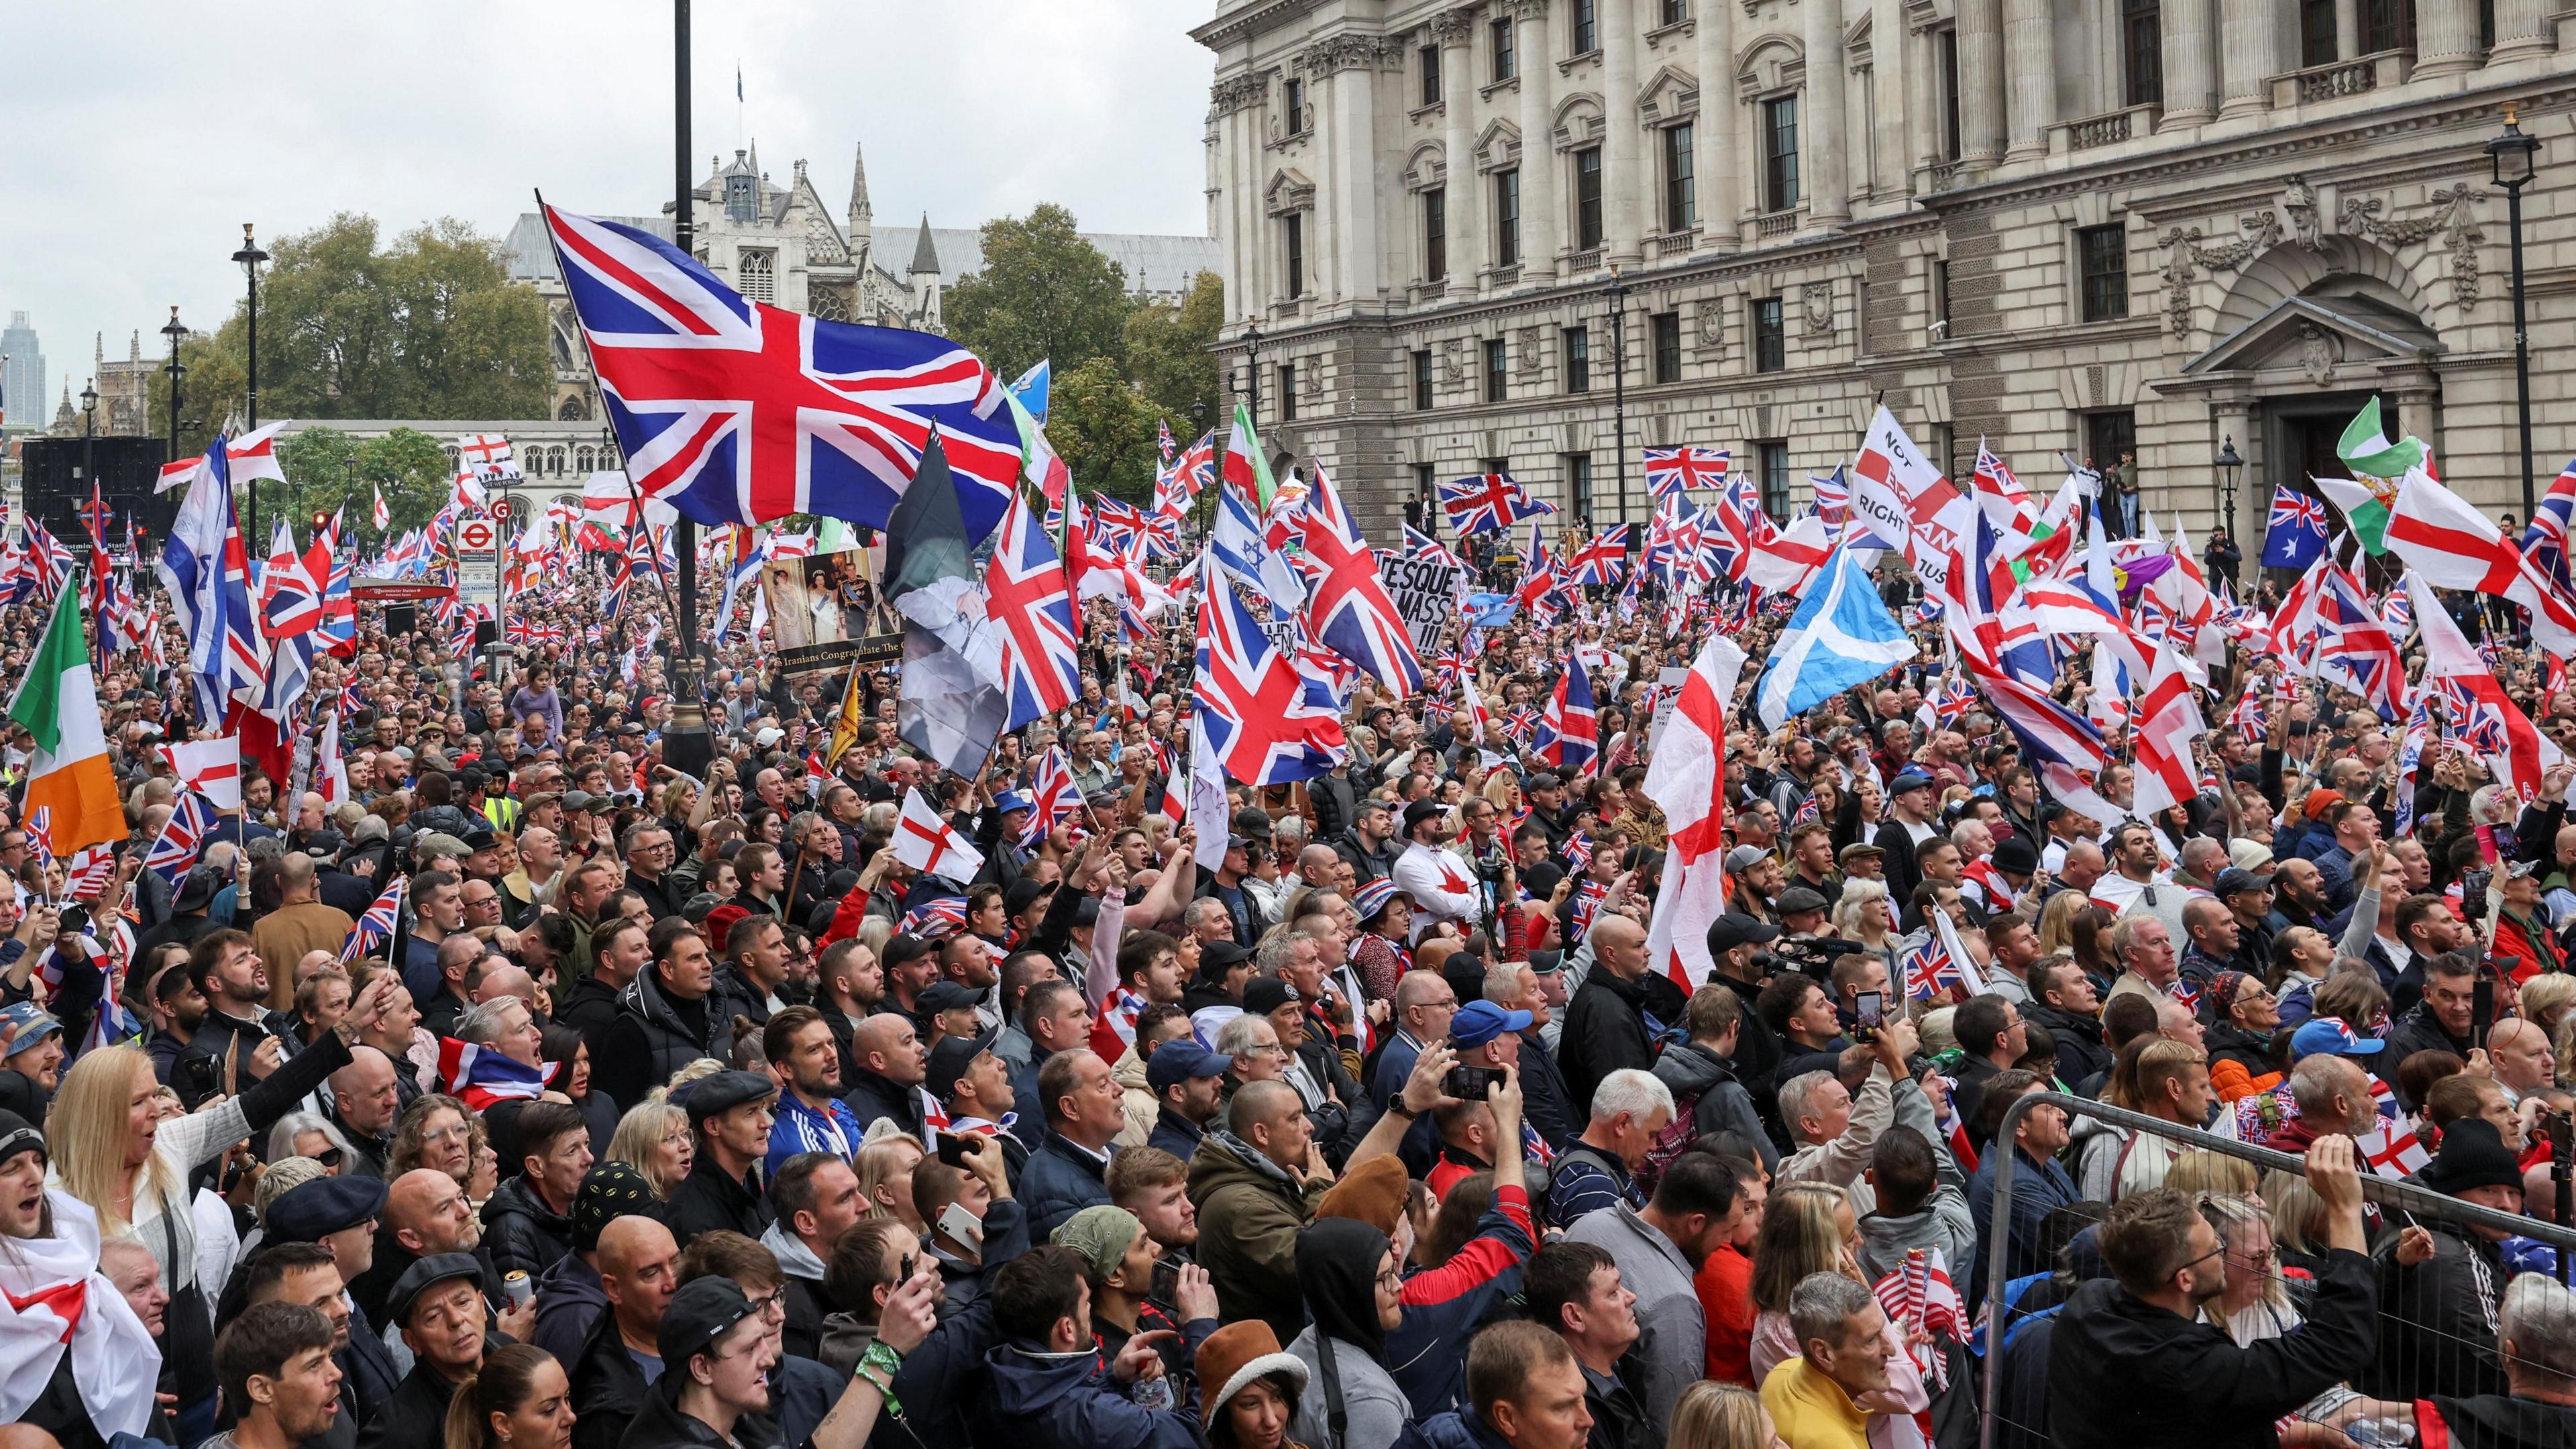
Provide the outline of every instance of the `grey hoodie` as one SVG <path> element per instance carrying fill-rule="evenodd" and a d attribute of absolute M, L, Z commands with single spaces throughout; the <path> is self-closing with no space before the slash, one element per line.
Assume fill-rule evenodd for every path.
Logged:
<path fill-rule="evenodd" d="M 1857 1220 L 1862 1243 L 1856 1255 L 1860 1267 L 1873 1283 L 1902 1268 L 1910 1249 L 1939 1250 L 1942 1265 L 1954 1280 L 1971 1270 L 1977 1235 L 1976 1223 L 1962 1189 L 1948 1181 L 1941 1183 L 1920 1211 L 1899 1217 L 1874 1213 Z"/>
<path fill-rule="evenodd" d="M 1731 1067 L 1711 1049 L 1695 1041 L 1666 1049 L 1657 1060 L 1652 1073 L 1680 1100 L 1695 1092 L 1699 1094 L 1694 1113 L 1694 1133 L 1702 1137 L 1717 1131 L 1735 1131 L 1751 1142 L 1760 1154 L 1765 1172 L 1776 1169 L 1780 1153 L 1761 1123 L 1747 1089 L 1735 1080 Z"/>

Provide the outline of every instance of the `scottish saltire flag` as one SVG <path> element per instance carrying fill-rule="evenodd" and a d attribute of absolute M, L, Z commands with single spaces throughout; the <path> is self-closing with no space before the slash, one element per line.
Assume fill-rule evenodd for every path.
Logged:
<path fill-rule="evenodd" d="M 1212 754 L 1237 781 L 1251 786 L 1287 783 L 1326 774 L 1347 752 L 1337 704 L 1327 683 L 1302 673 L 1271 643 L 1250 610 L 1212 559 L 1202 565 L 1199 636 L 1196 657 L 1196 720 Z"/>
<path fill-rule="evenodd" d="M 1686 445 L 1672 448 L 1647 448 L 1643 450 L 1645 481 L 1653 497 L 1659 500 L 1692 488 L 1712 488 L 1725 486 L 1731 465 L 1731 453 L 1727 450 Z"/>
<path fill-rule="evenodd" d="M 374 901 L 355 924 L 345 941 L 340 958 L 344 965 L 372 954 L 386 946 L 394 937 L 409 877 L 398 877 Z"/>
<path fill-rule="evenodd" d="M 1588 773 L 1599 752 L 1599 732 L 1593 692 L 1579 649 L 1568 656 L 1566 668 L 1541 715 L 1533 751 L 1553 767 L 1573 779 Z"/>
<path fill-rule="evenodd" d="M 478 1113 L 503 1100 L 532 1100 L 544 1092 L 565 1064 L 557 1061 L 533 1067 L 507 1056 L 496 1049 L 442 1036 L 439 1041 L 439 1075 L 443 1089 Z"/>
<path fill-rule="evenodd" d="M 1463 538 L 1477 533 L 1502 530 L 1523 519 L 1557 512 L 1555 506 L 1532 496 L 1507 473 L 1495 473 L 1443 482 L 1438 485 L 1439 501 L 1455 532 Z"/>
<path fill-rule="evenodd" d="M 151 845 L 143 866 L 174 886 L 199 860 L 205 843 L 215 828 L 219 817 L 211 803 L 193 790 L 179 795 L 167 823 Z"/>
<path fill-rule="evenodd" d="M 1314 587 L 1302 610 L 1303 623 L 1318 643 L 1378 680 L 1399 700 L 1422 690 L 1423 670 L 1405 622 L 1382 583 L 1375 557 L 1319 463 L 1302 512 L 1303 568 Z"/>
<path fill-rule="evenodd" d="M 1882 603 L 1868 574 L 1854 562 L 1851 549 L 1841 548 L 1828 561 L 1776 644 L 1757 690 L 1757 707 L 1768 729 L 1776 730 L 1787 720 L 1848 689 L 1918 657 L 1915 645 Z"/>
<path fill-rule="evenodd" d="M 2328 538 L 2326 509 L 2322 502 L 2284 486 L 2278 486 L 2267 519 L 2267 531 L 2259 562 L 2265 567 L 2306 569 L 2324 549 Z"/>
<path fill-rule="evenodd" d="M 568 294 L 582 323 L 607 411 L 636 486 L 700 523 L 755 523 L 807 512 L 883 529 L 936 430 L 941 437 L 970 541 L 986 538 L 999 522 L 1023 466 L 1021 440 L 998 378 L 971 352 L 931 334 L 829 322 L 746 300 L 668 242 L 635 228 L 546 207 L 545 214 Z"/>

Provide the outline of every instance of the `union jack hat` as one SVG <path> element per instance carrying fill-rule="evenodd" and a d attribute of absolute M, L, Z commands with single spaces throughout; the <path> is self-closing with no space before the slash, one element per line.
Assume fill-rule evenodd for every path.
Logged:
<path fill-rule="evenodd" d="M 1388 878 L 1380 878 L 1360 888 L 1354 896 L 1353 906 L 1363 923 L 1376 919 L 1396 896 L 1403 896 L 1409 908 L 1415 904 L 1409 892 L 1401 890 Z"/>

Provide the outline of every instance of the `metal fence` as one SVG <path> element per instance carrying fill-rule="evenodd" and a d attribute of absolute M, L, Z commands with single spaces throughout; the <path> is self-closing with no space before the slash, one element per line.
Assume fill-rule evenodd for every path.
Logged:
<path fill-rule="evenodd" d="M 1999 1413 L 2009 1320 L 2004 1301 L 2014 1254 L 2010 1250 L 2012 1187 L 2016 1164 L 2010 1148 L 2004 1148 L 1996 1166 L 1983 1296 L 1986 1321 L 1981 1379 L 1979 1443 L 1982 1449 L 1997 1449 L 1999 1426 L 2013 1430 L 2018 1442 L 2047 1443 L 2047 1426 L 2011 1422 Z M 2554 1248 L 2561 1282 L 2576 1258 L 2576 1230 L 2539 1218 L 2500 1211 L 2443 1194 L 2414 1183 L 2376 1176 L 2364 1162 L 2360 1174 L 2361 1195 L 2392 1224 L 2478 1226 L 2500 1230 Z M 2022 1118 L 2039 1105 L 2056 1106 L 2074 1119 L 2087 1119 L 2172 1141 L 2185 1151 L 2200 1151 L 2244 1162 L 2277 1186 L 2284 1177 L 2304 1182 L 2304 1157 L 2181 1126 L 2168 1121 L 2062 1093 L 2038 1091 L 2019 1098 L 2002 1117 L 1994 1142 L 2009 1145 Z M 2432 1352 L 2494 1356 L 2498 1348 L 2491 1336 L 2481 1341 L 2383 1303 L 2379 1307 L 2382 1335 L 2394 1329 L 2410 1334 L 2409 1345 L 2433 1344 Z M 2290 1282 L 2275 1254 L 2269 1271 L 2285 1285 Z M 2493 1284 L 2499 1298 L 2504 1283 Z"/>

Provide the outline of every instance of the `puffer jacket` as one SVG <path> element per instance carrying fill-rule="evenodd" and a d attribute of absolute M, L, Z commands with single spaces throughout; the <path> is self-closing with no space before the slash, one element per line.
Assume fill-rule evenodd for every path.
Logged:
<path fill-rule="evenodd" d="M 1158 1121 L 1160 1105 L 1148 1082 L 1145 1063 L 1130 1044 L 1112 1065 L 1113 1081 L 1121 1090 L 1125 1125 L 1113 1140 L 1113 1149 L 1145 1145 Z"/>
<path fill-rule="evenodd" d="M 505 1274 L 515 1270 L 528 1273 L 532 1282 L 544 1276 L 571 1252 L 572 1229 L 568 1218 L 549 1207 L 524 1175 L 503 1181 L 483 1209 L 484 1232 L 495 1267 Z"/>
<path fill-rule="evenodd" d="M 1013 1443 L 1028 1449 L 1200 1449 L 1199 1428 L 1191 1418 L 1171 1410 L 1148 1409 L 1133 1402 L 1089 1346 L 1069 1354 L 1047 1353 L 1027 1343 L 1013 1342 L 994 1347 L 985 1357 L 988 1392 L 979 1395 L 971 1413 L 975 1443 L 989 1445 Z"/>
<path fill-rule="evenodd" d="M 1106 1204 L 1111 1200 L 1103 1182 L 1104 1168 L 1080 1147 L 1048 1128 L 1040 1144 L 1031 1152 L 1019 1176 L 1016 1193 L 1030 1217 L 1032 1237 L 1049 1239 L 1056 1228 L 1085 1207 Z"/>
<path fill-rule="evenodd" d="M 1304 1186 L 1229 1131 L 1211 1130 L 1190 1162 L 1186 1190 L 1199 1218 L 1198 1260 L 1209 1272 L 1226 1322 L 1256 1317 L 1266 1320 L 1283 1344 L 1296 1336 L 1306 1318 L 1295 1272 L 1295 1247 L 1298 1234 L 1313 1218 L 1315 1206 L 1331 1183 L 1321 1178 Z"/>
<path fill-rule="evenodd" d="M 626 1111 L 642 1100 L 651 1087 L 666 1083 L 676 1071 L 701 1057 L 716 1057 L 718 1041 L 731 1026 L 709 1006 L 702 1031 L 686 1023 L 661 987 L 659 963 L 648 964 L 620 994 L 618 1015 L 603 1032 L 603 1048 L 594 1058 L 594 1088 L 605 1091 Z"/>

